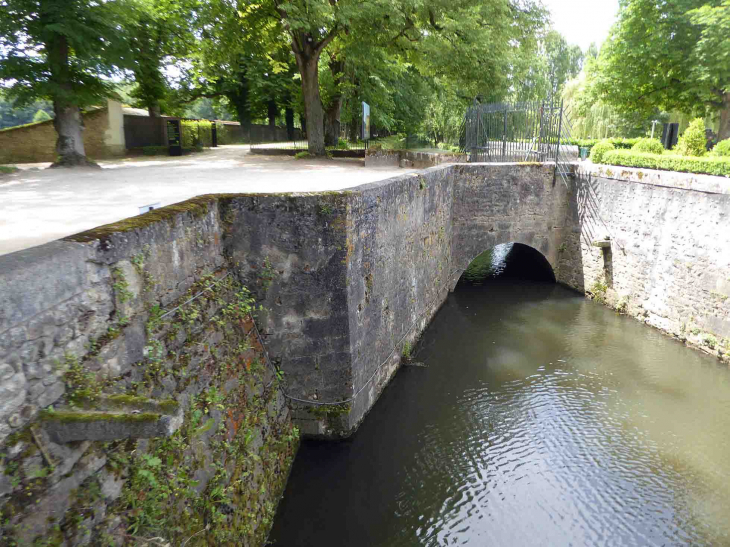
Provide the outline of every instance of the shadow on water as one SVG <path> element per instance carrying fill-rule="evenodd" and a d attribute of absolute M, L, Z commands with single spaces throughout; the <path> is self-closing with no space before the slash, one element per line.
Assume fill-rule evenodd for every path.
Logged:
<path fill-rule="evenodd" d="M 481 266 L 497 264 L 501 274 L 458 284 L 425 332 L 416 357 L 428 367 L 402 367 L 353 438 L 339 443 L 303 442 L 270 536 L 270 544 L 280 547 L 324 546 L 375 547 L 478 545 L 512 546 L 543 545 L 730 545 L 730 458 L 730 373 L 710 358 L 700 354 L 543 277 L 540 282 L 523 279 L 543 270 L 521 250 L 494 249 L 513 262 L 482 257 Z"/>

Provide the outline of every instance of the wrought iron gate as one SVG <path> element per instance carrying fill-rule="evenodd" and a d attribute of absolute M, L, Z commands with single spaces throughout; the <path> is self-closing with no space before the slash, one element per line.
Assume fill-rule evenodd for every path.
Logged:
<path fill-rule="evenodd" d="M 470 162 L 556 162 L 555 177 L 560 176 L 567 185 L 567 178 L 574 173 L 569 164 L 578 159 L 578 148 L 570 143 L 571 124 L 562 102 L 547 102 L 497 103 L 481 104 L 476 102 L 467 110 L 464 121 L 463 139 L 464 151 L 468 154 Z"/>

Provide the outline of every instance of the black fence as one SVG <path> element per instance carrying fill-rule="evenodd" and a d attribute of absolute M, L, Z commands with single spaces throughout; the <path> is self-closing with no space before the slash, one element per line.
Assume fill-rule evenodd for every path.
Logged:
<path fill-rule="evenodd" d="M 462 143 L 464 151 L 468 154 L 470 162 L 556 162 L 556 176 L 560 175 L 565 181 L 573 173 L 568 164 L 578 159 L 578 147 L 569 144 L 571 129 L 569 117 L 562 102 L 535 102 L 475 104 L 467 110 L 464 120 Z"/>

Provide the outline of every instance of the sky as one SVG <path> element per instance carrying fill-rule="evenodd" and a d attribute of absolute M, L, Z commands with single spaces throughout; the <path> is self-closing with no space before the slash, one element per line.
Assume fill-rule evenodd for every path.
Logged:
<path fill-rule="evenodd" d="M 618 9 L 618 0 L 542 0 L 544 5 L 551 11 L 554 28 L 564 36 L 569 43 L 579 45 L 584 52 L 593 41 L 600 45 L 605 39 L 611 26 L 615 20 Z"/>

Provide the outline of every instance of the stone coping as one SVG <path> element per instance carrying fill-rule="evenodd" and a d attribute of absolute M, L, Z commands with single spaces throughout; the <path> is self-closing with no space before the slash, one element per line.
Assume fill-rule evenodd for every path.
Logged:
<path fill-rule="evenodd" d="M 641 168 L 595 164 L 589 161 L 579 162 L 576 173 L 580 176 L 591 176 L 657 186 L 717 194 L 730 195 L 730 178 L 721 176 L 670 171 Z"/>

